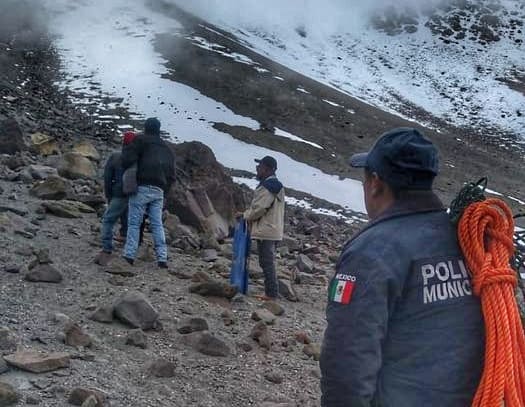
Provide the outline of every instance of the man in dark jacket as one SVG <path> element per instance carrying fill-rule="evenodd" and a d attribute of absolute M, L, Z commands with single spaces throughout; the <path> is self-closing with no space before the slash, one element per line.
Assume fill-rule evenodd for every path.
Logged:
<path fill-rule="evenodd" d="M 115 225 L 119 218 L 121 219 L 121 227 L 120 232 L 121 236 L 125 237 L 127 233 L 127 220 L 128 198 L 123 192 L 122 187 L 122 181 L 123 171 L 121 157 L 121 152 L 114 152 L 107 160 L 104 171 L 104 192 L 108 205 L 102 220 L 102 251 L 96 256 L 95 263 L 102 265 L 107 265 L 113 250 L 113 230 Z M 136 136 L 134 132 L 126 132 L 123 136 L 123 147 L 130 144 L 134 140 Z"/>
<path fill-rule="evenodd" d="M 399 128 L 384 134 L 369 152 L 352 156 L 351 166 L 365 168 L 364 186 L 365 202 L 371 222 L 345 245 L 330 284 L 327 311 L 327 325 L 320 360 L 321 367 L 322 407 L 422 407 L 426 406 L 463 407 L 470 405 L 481 377 L 484 349 L 484 328 L 479 299 L 473 295 L 469 273 L 458 244 L 455 227 L 451 223 L 445 209 L 431 188 L 438 171 L 437 151 L 431 142 L 413 128 Z"/>
<path fill-rule="evenodd" d="M 158 266 L 162 268 L 167 268 L 167 249 L 162 220 L 162 214 L 164 203 L 164 196 L 169 190 L 175 179 L 175 167 L 174 156 L 168 145 L 160 137 L 160 121 L 155 118 L 150 118 L 145 121 L 144 135 L 137 138 L 129 145 L 123 149 L 122 158 L 122 167 L 126 169 L 137 164 L 137 180 L 138 188 L 137 193 L 129 197 L 128 231 L 124 251 L 124 259 L 133 265 L 139 243 L 139 232 L 144 213 L 147 213 L 153 237 Z"/>

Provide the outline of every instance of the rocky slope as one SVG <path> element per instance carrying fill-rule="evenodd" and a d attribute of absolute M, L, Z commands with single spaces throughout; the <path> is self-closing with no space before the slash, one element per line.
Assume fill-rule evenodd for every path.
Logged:
<path fill-rule="evenodd" d="M 235 185 L 207 147 L 196 142 L 175 146 L 180 171 L 178 184 L 170 196 L 165 222 L 170 245 L 170 272 L 156 269 L 149 237 L 136 266 L 124 265 L 117 256 L 106 268 L 92 263 L 99 249 L 99 224 L 104 202 L 101 192 L 100 174 L 108 152 L 119 147 L 116 129 L 95 123 L 69 103 L 51 84 L 56 77 L 55 56 L 51 48 L 27 49 L 11 42 L 0 54 L 5 64 L 0 75 L 0 271 L 0 354 L 0 405 L 87 406 L 247 406 L 314 406 L 319 404 L 317 357 L 324 327 L 323 316 L 325 285 L 339 247 L 352 230 L 347 223 L 289 207 L 286 224 L 287 237 L 279 249 L 278 263 L 282 294 L 288 299 L 265 305 L 251 296 L 236 294 L 227 283 L 232 249 L 227 227 L 232 225 L 232 212 L 244 206 L 251 193 Z M 251 294 L 262 293 L 262 275 L 253 253 L 251 260 Z"/>
<path fill-rule="evenodd" d="M 251 191 L 235 185 L 207 147 L 197 142 L 174 145 L 178 160 L 178 182 L 169 199 L 165 222 L 170 248 L 169 273 L 156 268 L 149 234 L 135 267 L 122 263 L 117 256 L 105 267 L 92 263 L 99 248 L 100 217 L 104 204 L 100 179 L 103 163 L 110 152 L 119 148 L 119 133 L 114 125 L 99 123 L 70 103 L 66 93 L 53 86 L 59 73 L 57 55 L 43 36 L 38 43 L 4 35 L 0 40 L 0 296 L 0 405 L 84 406 L 245 406 L 278 407 L 319 405 L 319 370 L 317 360 L 323 331 L 326 284 L 342 243 L 360 226 L 288 206 L 286 218 L 286 238 L 277 252 L 282 301 L 265 305 L 252 296 L 262 292 L 262 275 L 254 252 L 250 260 L 251 287 L 250 296 L 237 295 L 228 284 L 232 248 L 228 233 L 234 211 L 245 206 Z M 362 109 L 356 133 L 370 126 L 377 112 L 359 105 Z M 517 168 L 510 164 L 511 186 L 517 184 Z M 341 130 L 335 150 L 349 143 Z M 440 189 L 456 178 L 451 168 Z M 309 81 L 315 94 L 329 91 Z M 338 127 L 341 118 L 330 118 L 330 129 Z M 484 168 L 483 158 L 492 157 L 492 149 L 476 161 Z M 278 124 L 286 119 L 277 112 L 271 112 Z M 356 146 L 362 148 L 370 143 L 357 137 Z M 457 172 L 474 166 L 467 162 Z M 318 119 L 327 113 L 319 108 Z M 388 115 L 388 125 L 396 121 Z M 504 189 L 514 194 L 513 186 Z"/>

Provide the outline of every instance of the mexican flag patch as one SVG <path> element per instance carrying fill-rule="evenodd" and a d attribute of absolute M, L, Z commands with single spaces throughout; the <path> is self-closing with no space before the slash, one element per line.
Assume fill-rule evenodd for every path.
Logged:
<path fill-rule="evenodd" d="M 350 281 L 334 280 L 333 281 L 330 288 L 329 296 L 329 300 L 343 304 L 349 304 L 351 298 L 355 283 Z"/>

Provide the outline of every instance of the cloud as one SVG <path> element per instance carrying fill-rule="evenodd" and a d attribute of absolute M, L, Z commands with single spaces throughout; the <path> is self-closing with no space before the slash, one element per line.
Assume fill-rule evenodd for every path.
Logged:
<path fill-rule="evenodd" d="M 238 27 L 272 27 L 295 29 L 299 27 L 304 27 L 308 35 L 319 36 L 356 31 L 362 29 L 368 22 L 371 15 L 388 7 L 419 9 L 422 5 L 420 0 L 366 0 L 362 1 L 352 0 L 327 0 L 323 1 L 315 0 L 263 0 L 194 0 L 190 1 L 182 0 L 168 0 L 181 7 L 213 23 L 224 23 Z M 439 0 L 432 0 L 424 2 L 428 8 L 429 3 L 437 3 Z"/>
<path fill-rule="evenodd" d="M 15 43 L 19 46 L 24 46 L 33 47 L 38 45 L 46 33 L 47 19 L 43 9 L 38 2 L 27 0 L 0 0 L 1 4 L 0 9 L 0 41 L 4 42 Z"/>

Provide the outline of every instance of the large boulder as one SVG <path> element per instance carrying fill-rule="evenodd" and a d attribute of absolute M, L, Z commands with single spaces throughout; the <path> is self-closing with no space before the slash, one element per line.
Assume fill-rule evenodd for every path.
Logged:
<path fill-rule="evenodd" d="M 45 200 L 60 200 L 65 198 L 67 194 L 67 186 L 66 181 L 62 178 L 58 176 L 51 176 L 46 179 L 42 181 L 35 183 L 33 187 L 30 192 L 32 195 Z"/>
<path fill-rule="evenodd" d="M 168 196 L 168 208 L 176 214 L 184 224 L 192 226 L 202 233 L 208 233 L 218 239 L 222 239 L 228 236 L 229 228 L 229 221 L 217 212 L 208 196 L 204 187 L 188 187 L 187 189 L 177 185 Z"/>
<path fill-rule="evenodd" d="M 121 321 L 134 328 L 139 328 L 143 330 L 153 329 L 157 327 L 159 315 L 144 295 L 139 292 L 133 291 L 125 294 L 114 303 L 114 315 Z"/>
<path fill-rule="evenodd" d="M 100 161 L 100 154 L 91 142 L 87 140 L 83 140 L 77 143 L 72 147 L 72 152 L 77 153 L 88 159 L 96 161 Z"/>
<path fill-rule="evenodd" d="M 60 161 L 58 169 L 59 175 L 70 179 L 89 178 L 93 178 L 96 176 L 96 172 L 95 168 L 93 164 L 89 159 L 78 153 L 72 152 L 68 152 L 63 155 Z"/>
<path fill-rule="evenodd" d="M 22 151 L 27 149 L 24 139 L 23 133 L 17 121 L 11 118 L 6 118 L 8 119 L 0 120 L 0 154 L 14 154 L 17 152 Z"/>
<path fill-rule="evenodd" d="M 234 225 L 234 213 L 245 208 L 248 201 L 241 187 L 233 182 L 232 178 L 225 172 L 224 168 L 216 159 L 210 148 L 199 142 L 187 142 L 179 144 L 169 144 L 177 159 L 178 176 L 176 184 L 171 190 L 167 198 L 167 206 L 169 211 L 176 214 L 184 224 L 195 227 L 198 231 L 209 233 L 220 239 L 228 235 L 228 227 Z"/>
<path fill-rule="evenodd" d="M 42 165 L 35 164 L 29 166 L 29 171 L 32 177 L 36 180 L 44 180 L 52 176 L 58 176 L 58 173 L 56 168 L 51 167 Z"/>
<path fill-rule="evenodd" d="M 56 139 L 48 135 L 41 133 L 35 133 L 31 135 L 31 148 L 34 152 L 43 156 L 48 156 L 60 153 L 60 149 L 57 143 Z"/>

